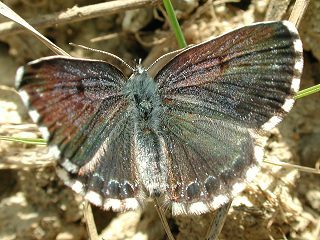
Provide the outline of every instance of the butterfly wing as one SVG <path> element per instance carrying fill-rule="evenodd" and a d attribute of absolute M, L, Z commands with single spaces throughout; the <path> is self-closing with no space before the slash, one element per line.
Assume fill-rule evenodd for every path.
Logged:
<path fill-rule="evenodd" d="M 207 42 L 191 48 L 180 54 L 166 65 L 157 75 L 154 79 L 158 82 L 160 94 L 169 106 L 177 106 L 187 112 L 196 113 L 210 117 L 234 121 L 251 128 L 262 128 L 268 130 L 281 120 L 284 114 L 291 109 L 293 102 L 292 96 L 298 89 L 303 65 L 302 52 L 302 44 L 295 28 L 290 22 L 280 22 L 262 23 L 244 27 Z M 273 122 L 267 122 L 273 117 Z"/>
<path fill-rule="evenodd" d="M 216 209 L 229 201 L 229 199 L 241 192 L 244 188 L 243 179 L 252 179 L 258 170 L 257 166 L 257 161 L 262 159 L 262 148 L 254 145 L 255 143 L 252 137 L 252 133 L 245 128 L 227 121 L 206 118 L 202 116 L 175 111 L 168 113 L 167 119 L 163 128 L 165 132 L 163 135 L 166 151 L 166 157 L 170 163 L 168 182 L 169 189 L 167 195 L 172 202 L 172 210 L 174 215 L 187 214 L 201 214 Z"/>
<path fill-rule="evenodd" d="M 118 211 L 137 208 L 139 203 L 134 199 L 138 192 L 131 155 L 132 128 L 126 108 L 128 104 L 121 92 L 126 80 L 124 76 L 118 69 L 107 63 L 102 61 L 87 60 L 62 57 L 49 57 L 32 62 L 18 70 L 16 84 L 22 98 L 29 109 L 30 115 L 37 124 L 44 137 L 48 142 L 49 148 L 59 160 L 59 164 L 64 170 L 60 169 L 58 173 L 68 185 L 72 187 L 75 191 L 84 194 L 87 199 L 97 205 L 102 205 L 107 209 L 111 208 Z"/>
<path fill-rule="evenodd" d="M 293 95 L 298 89 L 303 64 L 302 53 L 302 45 L 295 27 L 288 22 L 271 22 L 255 24 L 241 28 L 209 41 L 195 46 L 181 53 L 173 59 L 156 75 L 155 80 L 158 84 L 160 95 L 170 120 L 164 121 L 168 157 L 172 162 L 171 179 L 169 183 L 168 198 L 173 201 L 173 214 L 203 213 L 219 207 L 226 202 L 242 188 L 241 183 L 256 172 L 255 166 L 262 157 L 262 149 L 258 147 L 254 148 L 255 142 L 253 135 L 257 129 L 269 130 L 275 126 L 291 108 L 294 102 Z"/>

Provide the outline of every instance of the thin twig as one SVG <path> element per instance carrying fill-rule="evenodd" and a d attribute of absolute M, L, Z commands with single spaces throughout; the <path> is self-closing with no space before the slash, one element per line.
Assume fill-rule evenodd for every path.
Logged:
<path fill-rule="evenodd" d="M 39 32 L 32 26 L 5 4 L 1 2 L 0 3 L 0 14 L 10 19 L 18 26 L 26 30 L 28 30 L 32 33 L 43 43 L 56 54 L 60 55 L 69 56 L 69 54 L 59 47 L 52 42 Z"/>
<path fill-rule="evenodd" d="M 95 18 L 118 13 L 133 9 L 136 9 L 144 7 L 150 7 L 158 5 L 162 1 L 158 0 L 123 0 L 117 1 L 105 2 L 82 7 L 75 6 L 63 12 L 50 14 L 45 15 L 26 20 L 29 24 L 38 29 L 43 28 L 49 27 L 54 25 L 58 25 Z M 19 32 L 26 31 L 26 29 L 17 24 L 12 21 L 7 22 L 0 24 L 0 35 L 3 36 L 10 34 L 15 34 Z"/>
<path fill-rule="evenodd" d="M 292 169 L 296 169 L 303 172 L 311 173 L 316 174 L 320 174 L 320 170 L 318 169 L 307 167 L 302 166 L 289 163 L 284 162 L 277 160 L 264 160 L 265 163 L 271 164 L 279 166 L 286 168 Z"/>
<path fill-rule="evenodd" d="M 304 15 L 309 4 L 310 0 L 296 0 L 295 4 L 294 5 L 293 9 L 289 18 L 289 21 L 293 23 L 298 28 L 299 25 L 303 16 Z"/>
<path fill-rule="evenodd" d="M 42 157 L 44 158 L 37 157 L 37 159 L 33 160 L 28 159 L 23 159 L 19 161 L 13 161 L 6 159 L 5 160 L 1 158 L 0 159 L 0 170 L 13 170 L 13 169 L 17 170 L 26 169 L 24 170 L 38 169 L 42 169 L 46 167 L 56 166 L 56 162 L 51 159 L 46 158 Z"/>
<path fill-rule="evenodd" d="M 165 214 L 162 210 L 159 204 L 159 201 L 156 197 L 154 200 L 154 205 L 160 218 L 162 224 L 164 228 L 169 240 L 175 240 L 171 232 L 170 228 L 166 219 Z"/>
<path fill-rule="evenodd" d="M 223 206 L 216 210 L 213 218 L 207 233 L 206 235 L 206 239 L 209 240 L 214 240 L 218 239 L 218 237 L 224 225 L 229 209 L 232 203 L 232 199 L 231 201 Z"/>
<path fill-rule="evenodd" d="M 89 202 L 85 201 L 84 212 L 84 216 L 86 220 L 87 227 L 90 240 L 99 240 L 98 234 L 97 231 L 96 226 L 93 215 L 91 206 Z"/>
<path fill-rule="evenodd" d="M 268 5 L 267 11 L 266 12 L 265 21 L 280 21 L 283 17 L 287 11 L 290 3 L 290 0 L 281 0 L 283 1 L 275 0 L 271 0 Z"/>
<path fill-rule="evenodd" d="M 230 202 L 219 208 L 218 208 L 214 214 L 213 218 L 206 234 L 206 240 L 217 240 L 224 225 L 231 205 L 232 204 L 232 200 L 230 200 Z"/>
<path fill-rule="evenodd" d="M 316 231 L 314 233 L 314 237 L 315 235 L 314 239 L 320 239 L 320 222 L 319 220 L 316 228 Z"/>

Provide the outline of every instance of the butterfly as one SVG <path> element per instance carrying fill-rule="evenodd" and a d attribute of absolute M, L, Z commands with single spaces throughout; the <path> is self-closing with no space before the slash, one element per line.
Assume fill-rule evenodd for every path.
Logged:
<path fill-rule="evenodd" d="M 298 91 L 303 65 L 303 47 L 297 31 L 293 24 L 287 21 L 258 23 L 240 28 L 200 44 L 188 48 L 180 52 L 162 67 L 159 71 L 155 71 L 157 61 L 147 69 L 139 65 L 132 69 L 132 74 L 129 78 L 118 68 L 104 61 L 58 56 L 45 57 L 31 62 L 17 70 L 16 85 L 33 121 L 37 124 L 52 153 L 58 160 L 58 175 L 76 192 L 81 194 L 90 202 L 107 210 L 122 211 L 132 210 L 142 207 L 146 199 L 159 198 L 163 203 L 171 206 L 173 215 L 202 214 L 216 209 L 227 203 L 244 189 L 246 182 L 253 180 L 259 169 L 259 165 L 263 157 L 263 146 L 259 145 L 257 140 L 260 134 L 275 127 L 291 109 L 294 103 L 293 95 Z"/>

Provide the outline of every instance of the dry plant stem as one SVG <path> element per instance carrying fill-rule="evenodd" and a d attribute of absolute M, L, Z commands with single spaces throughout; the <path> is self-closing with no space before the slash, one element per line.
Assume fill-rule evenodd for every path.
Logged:
<path fill-rule="evenodd" d="M 158 0 L 119 0 L 117 1 L 105 2 L 82 7 L 75 6 L 71 8 L 64 12 L 49 14 L 26 20 L 32 25 L 37 28 L 42 28 L 49 27 L 54 25 L 58 25 L 100 17 L 112 14 L 120 13 L 128 10 L 146 7 L 154 6 L 158 5 L 162 1 Z M 11 21 L 10 22 L 0 23 L 0 36 L 4 36 L 10 34 L 15 34 L 22 31 L 27 30 L 23 28 L 19 25 Z"/>
<path fill-rule="evenodd" d="M 67 53 L 62 49 L 53 43 L 39 32 L 34 28 L 27 22 L 2 2 L 0 2 L 0 14 L 14 21 L 16 25 L 20 27 L 30 31 L 32 33 L 43 43 L 50 49 L 55 53 L 58 54 L 68 56 L 70 55 Z M 1 37 L 1 32 L 0 35 Z"/>
<path fill-rule="evenodd" d="M 88 231 L 89 237 L 90 240 L 97 240 L 99 239 L 95 223 L 91 207 L 90 203 L 89 203 L 86 201 L 85 200 L 84 207 L 84 218 L 85 216 Z"/>
<path fill-rule="evenodd" d="M 228 213 L 230 207 L 232 203 L 232 199 L 231 201 L 215 211 L 214 216 L 210 225 L 210 226 L 206 235 L 206 240 L 217 240 L 220 233 L 222 229 Z"/>
<path fill-rule="evenodd" d="M 268 5 L 268 6 L 265 18 L 264 20 L 267 21 L 271 21 L 269 20 L 276 21 L 280 21 L 284 15 L 286 13 L 290 3 L 290 0 L 280 0 L 282 1 L 276 0 L 271 0 Z"/>
<path fill-rule="evenodd" d="M 0 170 L 26 170 L 30 171 L 34 169 L 42 169 L 46 167 L 48 167 L 55 166 L 55 162 L 47 160 L 48 159 L 39 159 L 41 160 L 33 161 L 34 162 L 26 161 L 22 161 L 21 163 L 16 161 L 17 162 L 7 161 L 1 161 L 0 164 Z"/>
<path fill-rule="evenodd" d="M 316 237 L 313 239 L 320 239 L 320 220 L 317 225 L 317 226 L 314 236 Z"/>
<path fill-rule="evenodd" d="M 154 200 L 154 205 L 160 218 L 162 224 L 164 228 L 169 240 L 175 240 L 171 232 L 170 228 L 166 219 L 165 214 L 160 207 L 159 202 L 159 201 L 156 197 Z"/>
<path fill-rule="evenodd" d="M 282 162 L 277 160 L 273 161 L 268 160 L 264 160 L 265 163 L 271 164 L 279 166 L 290 169 L 296 169 L 302 172 L 304 172 L 316 174 L 320 174 L 320 170 L 318 169 L 307 167 L 302 166 L 288 163 Z"/>
<path fill-rule="evenodd" d="M 307 8 L 310 1 L 311 0 L 296 0 L 295 4 L 294 5 L 293 9 L 289 18 L 289 21 L 295 24 L 296 27 L 298 28 L 298 27 L 305 12 Z"/>
<path fill-rule="evenodd" d="M 97 37 L 90 39 L 90 42 L 95 43 L 93 42 L 105 41 L 116 38 L 120 38 L 119 37 L 124 35 L 127 33 L 123 32 L 119 32 L 121 33 L 115 32 L 117 33 L 112 33 L 102 36 Z"/>

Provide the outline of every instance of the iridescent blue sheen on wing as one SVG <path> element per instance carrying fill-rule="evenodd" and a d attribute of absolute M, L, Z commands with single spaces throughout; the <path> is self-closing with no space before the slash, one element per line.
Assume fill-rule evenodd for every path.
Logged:
<path fill-rule="evenodd" d="M 52 57 L 26 65 L 24 69 L 24 74 L 18 90 L 28 92 L 30 106 L 39 113 L 40 117 L 37 123 L 48 128 L 50 135 L 48 140 L 50 144 L 58 145 L 63 158 L 73 158 L 76 165 L 80 166 L 91 158 L 99 146 L 95 140 L 100 140 L 101 132 L 110 127 L 113 121 L 105 121 L 108 119 L 112 120 L 118 116 L 120 111 L 126 104 L 121 96 L 121 90 L 124 83 L 124 77 L 120 71 L 108 64 L 97 61 L 86 61 L 68 58 L 56 57 Z"/>
<path fill-rule="evenodd" d="M 294 44 L 296 40 L 301 43 L 296 32 L 292 32 L 283 22 L 273 22 L 269 23 L 263 23 L 246 26 L 209 41 L 190 48 L 180 54 L 172 60 L 156 75 L 155 80 L 159 85 L 160 94 L 168 107 L 173 110 L 177 108 L 181 111 L 195 113 L 212 118 L 233 121 L 250 128 L 258 128 L 268 121 L 271 117 L 276 115 L 282 117 L 286 112 L 281 108 L 287 98 L 293 96 L 292 81 L 294 76 L 300 77 L 302 69 L 295 69 L 296 59 L 302 59 L 302 46 L 300 53 L 296 50 Z"/>
<path fill-rule="evenodd" d="M 254 142 L 248 130 L 244 127 L 233 124 L 230 122 L 217 119 L 211 119 L 198 115 L 188 114 L 176 111 L 177 112 L 168 112 L 168 116 L 163 128 L 163 134 L 166 144 L 168 161 L 170 162 L 169 189 L 168 194 L 170 199 L 181 203 L 188 204 L 201 201 L 209 203 L 214 197 L 223 194 L 231 197 L 232 188 L 235 183 L 239 182 L 239 179 L 244 179 L 248 168 L 256 163 L 254 152 Z M 193 187 L 196 183 L 197 188 Z M 191 190 L 189 186 L 193 186 Z"/>
<path fill-rule="evenodd" d="M 30 63 L 23 68 L 21 79 L 18 79 L 18 88 L 23 97 L 25 92 L 28 98 L 26 102 L 32 112 L 36 112 L 40 118 L 34 119 L 41 129 L 48 131 L 48 145 L 57 152 L 61 166 L 70 173 L 63 178 L 74 188 L 80 189 L 74 182 L 83 187 L 83 193 L 90 191 L 96 193 L 104 198 L 113 198 L 121 200 L 134 197 L 137 193 L 136 178 L 134 174 L 132 151 L 131 147 L 133 139 L 132 123 L 127 111 L 128 103 L 122 91 L 127 79 L 119 70 L 106 62 L 62 57 L 48 57 Z M 118 210 L 124 210 L 126 206 L 121 206 Z M 127 188 L 129 194 L 122 193 Z"/>
<path fill-rule="evenodd" d="M 59 169 L 58 174 L 73 190 L 84 195 L 89 201 L 106 209 L 121 211 L 139 208 L 144 197 L 160 197 L 172 205 L 173 214 L 201 214 L 218 208 L 244 189 L 244 182 L 253 178 L 258 170 L 257 166 L 263 156 L 263 151 L 255 137 L 259 129 L 268 130 L 275 126 L 292 107 L 294 102 L 293 95 L 298 89 L 303 65 L 302 54 L 302 45 L 295 27 L 287 22 L 271 22 L 255 24 L 241 28 L 209 41 L 184 50 L 176 56 L 170 55 L 170 61 L 153 77 L 147 73 L 157 73 L 156 63 L 146 70 L 139 65 L 128 80 L 120 70 L 103 61 L 57 57 L 44 58 L 30 63 L 17 71 L 17 87 L 33 118 L 48 141 L 49 146 L 59 160 L 59 164 L 64 170 Z"/>
<path fill-rule="evenodd" d="M 255 134 L 258 129 L 268 130 L 275 126 L 291 108 L 293 104 L 293 94 L 297 91 L 302 71 L 302 45 L 294 26 L 287 22 L 268 22 L 243 27 L 206 42 L 187 49 L 172 59 L 155 77 L 158 87 L 160 97 L 166 110 L 166 117 L 163 123 L 163 135 L 170 168 L 168 182 L 168 199 L 173 202 L 173 214 L 199 214 L 219 207 L 229 201 L 233 196 L 241 191 L 243 182 L 255 175 L 258 163 L 262 160 L 262 146 L 256 146 Z"/>

